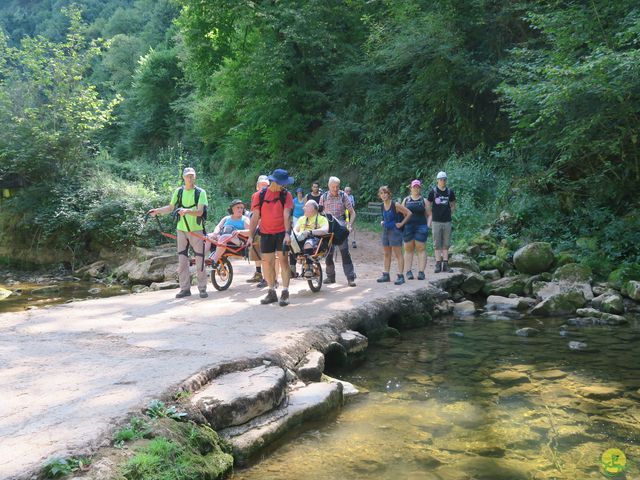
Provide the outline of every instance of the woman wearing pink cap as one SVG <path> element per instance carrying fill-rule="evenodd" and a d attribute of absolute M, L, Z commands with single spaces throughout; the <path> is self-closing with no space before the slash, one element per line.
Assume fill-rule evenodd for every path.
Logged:
<path fill-rule="evenodd" d="M 403 237 L 405 253 L 404 263 L 407 270 L 406 279 L 410 280 L 414 279 L 412 268 L 414 252 L 417 252 L 418 258 L 418 269 L 417 280 L 425 280 L 425 270 L 427 261 L 426 250 L 426 242 L 431 221 L 427 206 L 427 200 L 421 195 L 422 184 L 420 180 L 414 179 L 410 185 L 410 195 L 405 198 L 402 203 L 412 214 L 405 226 L 403 232 Z"/>

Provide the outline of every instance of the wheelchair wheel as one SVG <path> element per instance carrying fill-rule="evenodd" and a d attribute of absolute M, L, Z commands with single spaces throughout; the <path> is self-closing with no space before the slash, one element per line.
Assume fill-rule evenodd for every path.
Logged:
<path fill-rule="evenodd" d="M 323 280 L 323 274 L 321 265 L 318 261 L 314 261 L 312 265 L 314 276 L 308 279 L 308 284 L 312 292 L 319 292 L 322 286 Z"/>
<path fill-rule="evenodd" d="M 211 281 L 213 285 L 217 290 L 222 291 L 228 289 L 232 282 L 233 278 L 233 268 L 230 261 L 227 257 L 223 257 L 218 263 L 212 266 L 211 277 Z"/>

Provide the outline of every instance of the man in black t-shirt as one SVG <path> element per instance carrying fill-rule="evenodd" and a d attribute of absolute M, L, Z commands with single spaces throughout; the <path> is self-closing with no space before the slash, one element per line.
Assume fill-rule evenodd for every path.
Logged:
<path fill-rule="evenodd" d="M 451 242 L 451 227 L 452 215 L 455 211 L 456 207 L 456 200 L 455 193 L 446 186 L 447 180 L 446 172 L 442 171 L 437 174 L 437 186 L 430 191 L 427 200 L 427 204 L 432 216 L 432 233 L 434 241 L 434 247 L 436 263 L 435 273 L 450 271 L 448 264 L 448 252 Z"/>
<path fill-rule="evenodd" d="M 317 182 L 313 182 L 311 189 L 311 193 L 310 191 L 305 197 L 305 203 L 310 200 L 312 200 L 316 201 L 316 203 L 320 204 L 320 196 L 321 198 L 323 192 L 320 188 L 320 184 Z"/>

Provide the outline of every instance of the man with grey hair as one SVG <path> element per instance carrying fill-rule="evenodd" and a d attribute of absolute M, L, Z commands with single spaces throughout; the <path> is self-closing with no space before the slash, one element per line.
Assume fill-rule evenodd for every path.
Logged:
<path fill-rule="evenodd" d="M 175 212 L 178 219 L 177 230 L 178 272 L 180 291 L 175 298 L 183 298 L 191 295 L 191 275 L 189 271 L 189 259 L 188 255 L 189 245 L 193 249 L 196 257 L 196 269 L 198 281 L 198 287 L 201 298 L 207 298 L 207 272 L 205 268 L 205 248 L 204 225 L 205 209 L 208 204 L 206 192 L 195 185 L 196 173 L 192 167 L 186 167 L 183 171 L 184 186 L 178 188 L 174 191 L 169 205 L 149 210 L 148 214 L 152 216 L 168 214 Z"/>
<path fill-rule="evenodd" d="M 340 190 L 340 179 L 334 176 L 329 178 L 328 185 L 329 191 L 322 194 L 319 204 L 323 207 L 323 211 L 332 215 L 341 221 L 345 221 L 347 212 L 349 215 L 349 221 L 346 226 L 350 230 L 356 219 L 356 214 L 352 204 L 348 196 L 344 191 Z M 349 250 L 349 242 L 347 238 L 341 245 L 332 247 L 329 251 L 326 258 L 326 273 L 327 277 L 324 283 L 328 284 L 335 283 L 335 271 L 334 254 L 337 246 L 340 252 L 343 268 L 349 286 L 354 287 L 356 286 L 355 280 L 356 276 L 354 267 Z"/>

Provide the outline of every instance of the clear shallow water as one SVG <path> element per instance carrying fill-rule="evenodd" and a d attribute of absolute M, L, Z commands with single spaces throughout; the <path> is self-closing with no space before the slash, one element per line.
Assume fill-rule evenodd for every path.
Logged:
<path fill-rule="evenodd" d="M 31 282 L 23 282 L 9 285 L 0 283 L 0 288 L 10 290 L 14 293 L 7 297 L 0 298 L 0 313 L 22 311 L 28 308 L 39 308 L 67 302 L 95 298 L 102 298 L 131 293 L 119 285 L 105 285 L 91 281 L 83 280 L 81 281 L 49 281 L 42 284 Z M 36 290 L 48 286 L 52 289 L 41 291 Z"/>
<path fill-rule="evenodd" d="M 614 478 L 639 479 L 640 453 L 640 329 L 636 321 L 627 327 L 570 328 L 567 338 L 558 333 L 563 319 L 503 321 L 474 320 L 450 320 L 440 325 L 404 332 L 400 339 L 388 339 L 370 347 L 365 365 L 338 376 L 370 391 L 348 402 L 336 417 L 285 438 L 252 467 L 236 471 L 232 479 L 417 479 L 452 480 L 584 479 L 605 478 L 599 470 L 603 451 L 617 447 L 627 455 L 626 475 Z M 517 337 L 514 330 L 528 325 L 543 331 L 538 337 Z M 568 350 L 569 340 L 585 341 L 590 349 L 579 352 Z"/>

